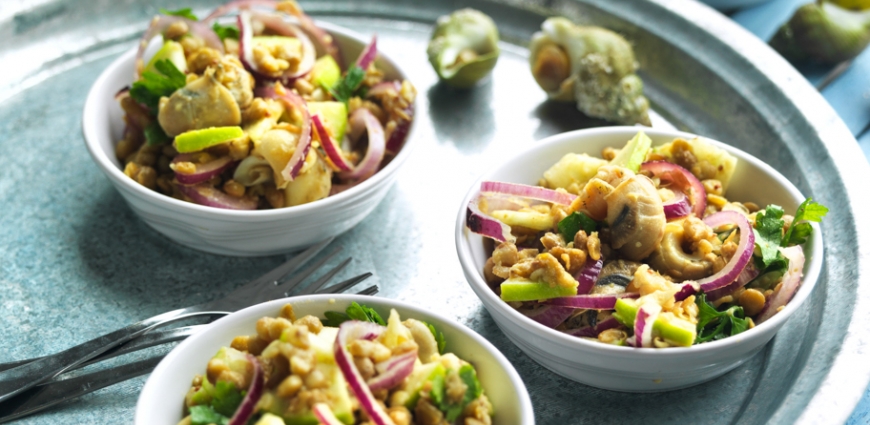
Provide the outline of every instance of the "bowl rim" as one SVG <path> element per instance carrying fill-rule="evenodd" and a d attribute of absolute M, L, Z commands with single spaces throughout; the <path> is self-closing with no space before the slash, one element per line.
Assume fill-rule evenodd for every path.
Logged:
<path fill-rule="evenodd" d="M 265 312 L 255 314 L 259 316 L 266 312 L 276 310 L 288 303 L 296 305 L 304 303 L 324 303 L 328 305 L 333 301 L 354 301 L 363 302 L 374 299 L 379 304 L 387 305 L 409 312 L 431 316 L 446 325 L 470 338 L 481 348 L 493 356 L 500 369 L 504 371 L 513 386 L 520 402 L 521 424 L 534 424 L 534 411 L 529 393 L 523 381 L 511 362 L 492 343 L 470 328 L 437 312 L 402 301 L 387 298 L 366 296 L 353 294 L 311 294 L 282 298 L 254 305 L 229 314 L 217 320 L 177 345 L 162 359 L 149 376 L 139 394 L 134 415 L 134 423 L 141 424 L 140 415 L 146 414 L 143 398 L 152 396 L 145 391 L 150 392 L 159 376 L 163 375 L 173 362 L 185 352 L 194 348 L 201 340 L 209 338 L 212 334 L 220 332 L 222 326 L 228 322 L 240 321 L 239 317 L 248 315 L 258 311 Z M 229 337 L 226 343 L 228 346 L 231 338 Z"/>
<path fill-rule="evenodd" d="M 460 206 L 455 226 L 455 241 L 457 253 L 467 281 L 487 309 L 492 305 L 514 322 L 531 329 L 545 338 L 564 346 L 602 350 L 606 353 L 617 355 L 635 355 L 647 358 L 667 356 L 694 356 L 721 350 L 729 346 L 746 343 L 769 333 L 771 338 L 785 322 L 804 302 L 816 286 L 824 261 L 824 249 L 821 231 L 817 223 L 813 223 L 812 250 L 805 256 L 811 256 L 812 261 L 806 262 L 800 287 L 785 308 L 766 321 L 739 335 L 688 347 L 640 348 L 611 345 L 572 336 L 545 326 L 521 314 L 496 296 L 483 279 L 475 265 L 467 242 L 465 221 L 467 205 L 477 193 L 481 182 L 488 176 L 498 171 L 507 163 L 532 154 L 538 150 L 551 145 L 572 141 L 579 142 L 588 137 L 604 136 L 609 137 L 624 137 L 626 141 L 640 130 L 653 138 L 702 138 L 760 169 L 776 179 L 797 199 L 805 199 L 804 195 L 785 177 L 768 164 L 742 150 L 711 138 L 688 132 L 632 126 L 613 126 L 569 131 L 544 138 L 525 150 L 509 157 L 480 175 L 469 189 Z"/>
<path fill-rule="evenodd" d="M 313 213 L 320 210 L 338 207 L 370 191 L 384 182 L 405 162 L 416 144 L 414 136 L 418 119 L 412 119 L 406 138 L 397 155 L 390 160 L 388 164 L 364 181 L 346 190 L 316 201 L 296 206 L 273 209 L 255 210 L 232 210 L 206 206 L 179 200 L 147 188 L 127 177 L 100 146 L 99 128 L 110 123 L 104 123 L 99 110 L 105 103 L 115 99 L 100 99 L 99 92 L 109 84 L 109 80 L 119 73 L 134 60 L 137 48 L 133 47 L 114 60 L 101 73 L 88 91 L 82 114 L 82 130 L 87 149 L 95 163 L 112 180 L 137 196 L 146 199 L 162 209 L 169 211 L 188 211 L 198 215 L 213 219 L 232 219 L 257 217 L 262 219 L 289 218 Z M 330 33 L 355 41 L 364 46 L 369 43 L 360 33 L 328 22 L 317 21 L 317 25 Z M 399 79 L 407 79 L 408 75 L 391 57 L 379 49 L 376 61 L 383 61 L 396 70 Z M 418 105 L 416 97 L 411 106 L 416 112 Z M 111 140 L 112 147 L 117 142 Z"/>

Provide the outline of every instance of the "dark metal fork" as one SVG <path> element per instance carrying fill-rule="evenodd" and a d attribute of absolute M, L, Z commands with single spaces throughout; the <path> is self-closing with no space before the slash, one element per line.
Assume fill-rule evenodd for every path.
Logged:
<path fill-rule="evenodd" d="M 271 271 L 238 288 L 224 297 L 217 300 L 164 313 L 141 321 L 60 352 L 0 372 L 0 402 L 12 396 L 49 380 L 56 376 L 89 360 L 156 327 L 189 317 L 201 315 L 222 315 L 252 305 L 282 296 L 312 274 L 336 254 L 337 250 L 324 257 L 287 281 L 278 284 L 279 280 L 309 261 L 332 241 L 329 239 L 310 248 Z M 344 262 L 336 268 L 340 270 L 348 262 Z M 332 269 L 332 275 L 338 272 Z"/>
<path fill-rule="evenodd" d="M 168 352 L 164 352 L 145 359 L 65 379 L 60 375 L 56 379 L 35 388 L 31 388 L 0 404 L 0 424 L 22 418 L 63 402 L 77 398 L 95 391 L 151 372 Z M 104 354 L 93 361 L 93 363 L 139 350 L 183 339 L 205 328 L 208 325 L 194 325 L 170 330 L 153 331 Z M 341 293 L 372 275 L 369 272 L 317 291 L 317 293 Z M 373 295 L 379 290 L 376 284 L 357 292 L 361 295 Z M 321 279 L 309 286 L 314 287 L 325 279 Z"/>

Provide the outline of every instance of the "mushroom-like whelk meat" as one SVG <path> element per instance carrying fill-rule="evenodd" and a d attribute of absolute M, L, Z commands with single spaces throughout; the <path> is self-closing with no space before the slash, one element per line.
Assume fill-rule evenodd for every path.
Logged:
<path fill-rule="evenodd" d="M 182 88 L 176 91 L 169 97 L 162 97 L 159 104 L 158 121 L 166 134 L 173 137 L 188 131 L 212 127 L 231 126 L 239 125 L 241 121 L 241 113 L 239 107 L 230 91 L 215 79 L 213 72 L 208 71 L 201 77 L 192 81 Z"/>
<path fill-rule="evenodd" d="M 630 178 L 621 182 L 614 190 L 605 197 L 608 207 L 606 221 L 610 227 L 611 235 L 611 246 L 619 251 L 626 258 L 633 261 L 641 260 L 651 254 L 658 246 L 663 237 L 666 220 L 661 199 L 652 181 L 644 175 L 635 175 Z"/>
<path fill-rule="evenodd" d="M 713 264 L 705 259 L 701 253 L 686 253 L 683 248 L 685 242 L 684 219 L 669 223 L 665 226 L 663 239 L 650 257 L 649 264 L 658 271 L 680 280 L 696 280 L 713 274 Z"/>
<path fill-rule="evenodd" d="M 533 36 L 530 46 L 530 65 L 534 78 L 553 100 L 576 101 L 578 109 L 585 114 L 623 124 L 636 124 L 650 125 L 648 113 L 649 103 L 642 93 L 642 82 L 636 74 L 637 64 L 631 45 L 619 34 L 603 28 L 588 26 L 577 26 L 565 18 L 555 17 L 546 20 L 542 25 L 542 30 Z"/>

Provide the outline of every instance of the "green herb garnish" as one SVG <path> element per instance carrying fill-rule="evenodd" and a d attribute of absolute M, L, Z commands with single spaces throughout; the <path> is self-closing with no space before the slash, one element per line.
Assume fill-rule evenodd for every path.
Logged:
<path fill-rule="evenodd" d="M 573 212 L 558 223 L 557 227 L 567 243 L 568 242 L 573 241 L 576 234 L 579 230 L 583 230 L 588 234 L 590 234 L 596 230 L 597 223 L 583 212 Z"/>
<path fill-rule="evenodd" d="M 698 336 L 695 341 L 695 344 L 721 339 L 730 336 L 736 335 L 747 330 L 749 324 L 744 315 L 743 308 L 739 306 L 732 306 L 724 311 L 718 311 L 713 305 L 706 301 L 706 294 L 701 294 L 696 297 L 696 303 L 699 308 L 698 323 L 697 328 Z"/>
<path fill-rule="evenodd" d="M 807 198 L 798 208 L 791 226 L 790 226 L 783 239 L 783 246 L 791 246 L 805 243 L 808 237 L 812 232 L 812 227 L 809 222 L 820 222 L 830 209 L 811 200 L 813 198 Z"/>
<path fill-rule="evenodd" d="M 370 307 L 353 302 L 349 306 L 344 313 L 333 311 L 328 311 L 324 313 L 326 319 L 321 322 L 326 326 L 337 327 L 346 321 L 355 320 L 370 322 L 385 326 L 386 326 L 386 322 L 383 319 L 375 310 Z"/>
<path fill-rule="evenodd" d="M 158 72 L 154 72 L 146 71 L 142 73 L 142 77 L 139 81 L 134 82 L 130 90 L 130 96 L 135 100 L 145 105 L 156 115 L 160 98 L 165 96 L 169 96 L 177 90 L 186 85 L 186 77 L 171 61 L 164 59 L 157 61 L 154 65 Z"/>
<path fill-rule="evenodd" d="M 191 425 L 207 425 L 211 424 L 222 425 L 227 425 L 229 421 L 229 418 L 216 412 L 213 407 L 206 405 L 198 405 L 190 407 Z"/>
<path fill-rule="evenodd" d="M 385 326 L 386 326 L 386 322 L 383 319 L 375 310 L 370 307 L 359 304 L 353 301 L 346 311 L 347 314 L 351 319 L 370 322 Z"/>
<path fill-rule="evenodd" d="M 228 417 L 231 417 L 235 412 L 242 401 L 243 397 L 242 392 L 237 389 L 234 384 L 224 381 L 217 381 L 215 385 L 215 392 L 211 402 L 211 405 L 216 412 Z"/>
<path fill-rule="evenodd" d="M 227 38 L 236 39 L 237 41 L 240 37 L 239 29 L 234 25 L 222 25 L 216 22 L 212 25 L 212 28 L 222 41 Z"/>
<path fill-rule="evenodd" d="M 335 97 L 335 99 L 342 102 L 347 103 L 361 84 L 367 71 L 354 64 L 347 72 L 345 76 L 341 78 L 337 84 L 328 91 Z"/>
<path fill-rule="evenodd" d="M 323 314 L 325 314 L 326 319 L 322 321 L 324 326 L 335 327 L 339 327 L 343 323 L 352 319 L 345 313 L 333 311 L 327 311 Z"/>
<path fill-rule="evenodd" d="M 170 16 L 176 16 L 185 18 L 194 21 L 198 21 L 198 17 L 192 13 L 192 8 L 184 8 L 176 10 L 168 10 L 160 7 L 159 12 L 162 14 Z"/>
<path fill-rule="evenodd" d="M 782 240 L 782 230 L 785 223 L 782 219 L 783 213 L 783 209 L 776 205 L 768 205 L 766 210 L 757 212 L 755 224 L 753 230 L 755 234 L 755 244 L 761 254 L 762 269 L 766 268 L 772 262 L 776 259 Z"/>
<path fill-rule="evenodd" d="M 146 141 L 149 146 L 163 144 L 169 142 L 171 139 L 164 131 L 157 121 L 155 121 L 146 126 L 144 133 Z"/>
<path fill-rule="evenodd" d="M 462 400 L 458 404 L 451 403 L 446 394 L 445 376 L 439 375 L 434 378 L 431 382 L 430 396 L 433 404 L 445 413 L 445 419 L 452 424 L 460 415 L 467 405 L 480 396 L 482 392 L 482 387 L 476 375 L 475 369 L 469 364 L 462 365 L 458 372 L 459 377 L 463 382 L 467 388 Z M 448 375 L 456 372 L 452 371 L 448 371 Z"/>
<path fill-rule="evenodd" d="M 438 348 L 439 354 L 444 354 L 446 345 L 446 340 L 443 333 L 439 331 L 431 324 L 424 322 L 428 328 L 433 335 L 433 336 L 436 341 Z"/>

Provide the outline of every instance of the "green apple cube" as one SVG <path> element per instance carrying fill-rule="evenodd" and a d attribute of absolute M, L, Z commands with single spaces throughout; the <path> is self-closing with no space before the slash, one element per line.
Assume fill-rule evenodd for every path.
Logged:
<path fill-rule="evenodd" d="M 187 69 L 186 59 L 182 45 L 174 40 L 167 40 L 160 49 L 149 61 L 143 71 L 147 72 L 160 73 L 156 68 L 156 63 L 161 60 L 168 60 L 182 73 L 186 73 Z"/>
<path fill-rule="evenodd" d="M 333 88 L 339 81 L 341 77 L 341 70 L 338 64 L 332 56 L 328 55 L 324 55 L 316 60 L 311 72 L 311 78 L 313 83 L 317 86 L 327 89 Z"/>
<path fill-rule="evenodd" d="M 177 136 L 174 141 L 174 145 L 179 153 L 187 153 L 200 151 L 207 148 L 234 140 L 244 135 L 243 130 L 237 126 L 228 126 L 224 127 L 214 127 L 188 131 Z"/>
<path fill-rule="evenodd" d="M 501 299 L 507 302 L 522 301 L 533 301 L 577 295 L 577 287 L 571 288 L 557 286 L 551 287 L 548 283 L 537 282 L 522 278 L 511 278 L 501 283 Z"/>
<path fill-rule="evenodd" d="M 346 132 L 348 120 L 347 106 L 342 102 L 331 101 L 315 102 L 308 102 L 308 107 L 310 115 L 319 115 L 321 120 L 328 131 L 333 140 L 340 144 Z"/>

